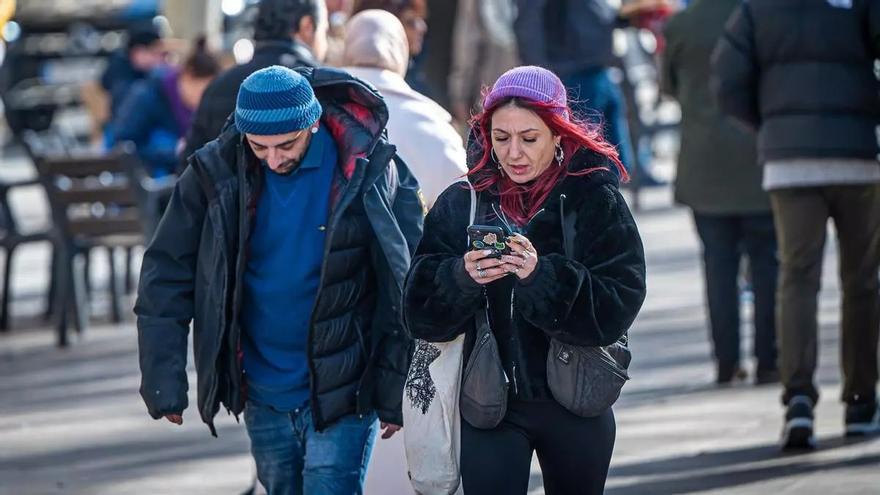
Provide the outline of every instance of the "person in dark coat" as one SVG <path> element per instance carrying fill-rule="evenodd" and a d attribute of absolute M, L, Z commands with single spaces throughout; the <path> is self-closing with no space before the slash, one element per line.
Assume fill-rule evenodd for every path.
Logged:
<path fill-rule="evenodd" d="M 745 376 L 740 357 L 740 293 L 737 282 L 743 256 L 747 255 L 751 284 L 754 295 L 754 354 L 756 358 L 755 382 L 761 384 L 778 381 L 775 327 L 775 295 L 778 266 L 775 232 L 768 194 L 762 190 L 754 136 L 722 114 L 711 95 L 709 84 L 711 52 L 723 32 L 725 22 L 738 4 L 738 0 L 698 0 L 670 20 L 665 31 L 667 46 L 662 62 L 662 90 L 679 101 L 682 110 L 681 145 L 675 182 L 675 200 L 692 209 L 696 228 L 703 246 L 707 298 L 718 384 L 725 384 Z"/>
<path fill-rule="evenodd" d="M 502 227 L 512 234 L 507 242 L 512 254 L 498 258 L 486 258 L 488 251 L 468 250 L 468 226 L 471 198 L 468 185 L 454 184 L 441 195 L 426 218 L 424 236 L 418 248 L 404 292 L 404 319 L 411 336 L 430 342 L 447 342 L 465 333 L 465 356 L 474 348 L 476 315 L 487 305 L 492 329 L 499 346 L 501 361 L 510 382 L 508 409 L 501 424 L 490 430 L 478 429 L 462 420 L 461 441 L 461 475 L 465 493 L 525 494 L 529 488 L 531 457 L 536 450 L 548 494 L 602 494 L 615 438 L 615 421 L 610 407 L 597 417 L 585 418 L 572 414 L 552 398 L 545 369 L 551 336 L 575 345 L 596 346 L 613 344 L 626 332 L 638 314 L 646 294 L 644 252 L 636 224 L 618 188 L 618 176 L 627 177 L 613 146 L 594 128 L 572 119 L 565 89 L 558 77 L 541 67 L 518 67 L 500 76 L 482 103 L 485 110 L 473 119 L 468 180 L 478 194 L 476 223 Z M 572 257 L 566 256 L 565 239 L 570 239 Z"/>
<path fill-rule="evenodd" d="M 188 328 L 192 321 L 199 415 L 215 435 L 213 420 L 221 405 L 237 417 L 243 411 L 260 480 L 271 494 L 304 493 L 360 493 L 379 417 L 387 439 L 400 428 L 402 391 L 412 346 L 400 319 L 400 300 L 405 275 L 422 230 L 423 210 L 416 180 L 383 135 L 388 113 L 381 96 L 366 84 L 337 69 L 290 69 L 274 65 L 248 76 L 240 90 L 233 125 L 191 157 L 144 258 L 136 308 L 141 374 L 141 393 L 151 417 L 181 424 L 187 401 L 186 357 Z"/>
<path fill-rule="evenodd" d="M 219 75 L 205 91 L 203 102 L 198 108 L 193 118 L 182 156 L 182 165 L 186 164 L 187 158 L 204 145 L 218 136 L 234 109 L 239 88 L 244 79 L 257 70 L 274 65 L 281 65 L 292 68 L 299 67 L 316 67 L 324 57 L 327 47 L 327 37 L 328 23 L 326 6 L 324 0 L 261 0 L 254 26 L 254 40 L 255 48 L 253 58 L 248 62 L 231 68 Z"/>
<path fill-rule="evenodd" d="M 206 39 L 202 37 L 196 41 L 193 52 L 179 69 L 170 67 L 157 73 L 145 80 L 136 82 L 123 102 L 113 122 L 116 132 L 114 138 L 116 142 L 129 141 L 135 144 L 137 153 L 152 177 L 157 178 L 169 175 L 176 171 L 183 138 L 190 125 L 194 111 L 198 106 L 206 88 L 222 68 L 216 57 L 207 50 Z"/>
<path fill-rule="evenodd" d="M 102 74 L 100 81 L 101 85 L 110 96 L 110 117 L 115 116 L 123 100 L 128 93 L 132 84 L 140 80 L 146 79 L 152 71 L 162 65 L 166 58 L 166 51 L 160 31 L 152 23 L 147 25 L 133 27 L 129 32 L 126 46 L 110 56 L 107 67 Z"/>
<path fill-rule="evenodd" d="M 782 438 L 783 448 L 814 448 L 813 411 L 820 394 L 814 380 L 818 353 L 817 295 L 821 285 L 822 262 L 829 218 L 833 218 L 839 247 L 842 296 L 841 363 L 843 374 L 842 400 L 846 403 L 845 434 L 858 435 L 880 431 L 880 408 L 877 403 L 878 359 L 878 335 L 880 331 L 880 167 L 876 129 L 880 123 L 880 83 L 875 74 L 875 61 L 880 55 L 880 5 L 874 0 L 752 0 L 741 3 L 731 18 L 713 56 L 714 86 L 722 110 L 757 132 L 759 160 L 763 166 L 763 188 L 769 190 L 779 243 L 781 267 L 779 276 L 777 322 L 780 345 L 779 363 L 786 412 Z"/>

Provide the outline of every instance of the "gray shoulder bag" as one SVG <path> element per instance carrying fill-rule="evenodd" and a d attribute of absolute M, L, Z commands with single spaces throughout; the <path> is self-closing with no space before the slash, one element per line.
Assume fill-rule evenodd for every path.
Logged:
<path fill-rule="evenodd" d="M 627 345 L 628 337 L 625 333 L 618 341 L 610 345 L 601 347 L 581 346 L 567 344 L 555 338 L 551 339 L 547 362 L 547 380 L 552 395 L 561 405 L 571 412 L 582 417 L 596 417 L 613 405 L 619 397 L 622 387 L 629 378 L 627 371 L 631 360 L 631 353 Z M 573 259 L 573 239 L 576 213 L 564 216 L 563 241 L 566 257 Z"/>
<path fill-rule="evenodd" d="M 503 368 L 496 340 L 491 330 L 488 315 L 488 308 L 485 307 L 475 314 L 476 333 L 474 346 L 465 366 L 461 385 L 459 406 L 463 418 L 475 428 L 486 429 L 495 428 L 502 420 L 506 414 L 508 391 L 508 378 Z M 478 201 L 473 187 L 468 183 L 471 195 L 470 216 L 470 225 L 474 223 Z"/>

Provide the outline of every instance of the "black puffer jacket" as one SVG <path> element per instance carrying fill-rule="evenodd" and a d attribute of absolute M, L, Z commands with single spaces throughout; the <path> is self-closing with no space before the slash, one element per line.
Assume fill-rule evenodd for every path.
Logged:
<path fill-rule="evenodd" d="M 539 254 L 539 264 L 533 277 L 526 284 L 511 276 L 488 285 L 485 292 L 464 270 L 463 257 L 467 247 L 466 230 L 469 218 L 470 192 L 460 184 L 454 184 L 442 194 L 426 218 L 424 236 L 417 251 L 404 293 L 404 317 L 408 330 L 413 337 L 435 342 L 448 341 L 465 332 L 465 353 L 469 354 L 475 334 L 474 316 L 488 301 L 492 330 L 496 337 L 507 374 L 511 379 L 513 397 L 523 400 L 542 400 L 550 397 L 546 381 L 546 360 L 550 337 L 554 336 L 569 343 L 593 346 L 613 343 L 631 326 L 642 304 L 646 294 L 644 253 L 637 227 L 618 188 L 617 177 L 613 172 L 602 170 L 583 176 L 568 176 L 554 188 L 540 213 L 526 226 L 524 235 L 530 239 Z M 566 212 L 576 211 L 573 245 L 575 258 L 569 259 L 564 255 L 563 224 Z M 577 170 L 610 164 L 604 158 L 591 152 L 581 151 L 573 157 L 570 169 Z M 477 222 L 498 223 L 490 204 L 497 204 L 498 197 L 487 191 L 480 194 L 480 209 L 490 215 L 478 214 Z"/>
<path fill-rule="evenodd" d="M 258 70 L 274 65 L 283 65 L 291 68 L 302 67 L 316 67 L 317 63 L 312 54 L 306 46 L 296 41 L 272 41 L 264 40 L 256 43 L 254 55 L 250 62 L 232 67 L 215 78 L 206 89 L 200 104 L 193 117 L 192 125 L 187 135 L 183 156 L 184 163 L 198 149 L 218 137 L 228 118 L 234 111 L 238 92 L 241 84 L 249 75 Z"/>
<path fill-rule="evenodd" d="M 879 154 L 875 129 L 880 123 L 880 84 L 874 74 L 874 59 L 880 56 L 880 3 L 874 0 L 750 0 L 741 4 L 730 20 L 713 56 L 714 86 L 721 108 L 727 113 L 757 130 L 759 158 L 761 162 L 794 158 L 854 158 L 873 159 Z"/>
<path fill-rule="evenodd" d="M 421 235 L 423 212 L 416 180 L 382 136 L 388 113 L 383 100 L 374 90 L 346 73 L 332 69 L 298 69 L 310 80 L 324 109 L 322 120 L 339 146 L 340 167 L 334 182 L 321 282 L 312 317 L 308 346 L 311 387 L 310 403 L 316 428 L 320 431 L 344 415 L 375 410 L 383 421 L 401 425 L 401 396 L 410 354 L 410 341 L 401 327 L 400 299 L 411 256 Z M 155 237 L 144 256 L 137 306 L 142 396 L 152 417 L 183 411 L 187 405 L 186 355 L 189 324 L 193 322 L 194 359 L 198 378 L 198 405 L 201 416 L 213 431 L 213 419 L 222 404 L 235 415 L 242 411 L 247 397 L 241 374 L 240 333 L 241 287 L 247 249 L 247 234 L 252 228 L 261 168 L 233 125 L 218 138 L 197 152 L 181 177 Z"/>

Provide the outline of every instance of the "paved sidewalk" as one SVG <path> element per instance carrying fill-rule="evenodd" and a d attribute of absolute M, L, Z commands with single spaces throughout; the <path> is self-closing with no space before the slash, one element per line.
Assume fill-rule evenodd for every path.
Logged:
<path fill-rule="evenodd" d="M 668 190 L 648 193 L 638 219 L 648 255 L 650 296 L 630 335 L 635 355 L 631 381 L 617 407 L 618 437 L 607 493 L 611 495 L 696 494 L 880 494 L 880 439 L 845 441 L 841 438 L 843 409 L 839 403 L 838 336 L 839 295 L 834 260 L 828 256 L 821 305 L 821 367 L 819 375 L 823 396 L 817 411 L 820 450 L 805 455 L 781 455 L 776 446 L 782 415 L 778 386 L 759 387 L 743 384 L 725 389 L 715 389 L 703 309 L 699 254 L 690 218 L 684 210 L 671 208 Z M 132 320 L 114 327 L 94 320 L 85 337 L 66 351 L 53 348 L 54 337 L 46 325 L 33 318 L 41 309 L 49 256 L 45 245 L 27 249 L 16 262 L 14 331 L 0 339 L 0 495 L 41 494 L 238 494 L 248 486 L 252 474 L 243 427 L 222 413 L 218 419 L 219 439 L 212 438 L 191 406 L 182 428 L 149 419 L 139 398 L 135 331 Z M 402 495 L 403 466 L 394 462 L 392 443 L 374 461 L 368 494 Z M 535 463 L 532 492 L 540 494 L 540 471 Z M 100 296 L 93 304 L 97 315 L 105 312 Z M 102 275 L 96 274 L 96 294 L 101 295 Z"/>

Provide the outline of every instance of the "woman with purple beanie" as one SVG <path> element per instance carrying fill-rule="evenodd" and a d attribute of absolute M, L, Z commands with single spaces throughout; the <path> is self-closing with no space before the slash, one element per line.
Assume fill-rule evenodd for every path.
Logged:
<path fill-rule="evenodd" d="M 644 253 L 638 230 L 617 185 L 628 178 L 613 146 L 603 139 L 599 129 L 573 116 L 563 84 L 555 74 L 541 67 L 516 67 L 501 76 L 483 98 L 483 110 L 471 120 L 468 184 L 456 183 L 443 192 L 425 220 L 424 235 L 416 253 L 404 291 L 404 319 L 412 337 L 429 342 L 448 342 L 463 334 L 465 360 L 475 347 L 478 315 L 487 314 L 507 383 L 506 413 L 496 426 L 488 428 L 462 421 L 460 467 L 464 493 L 527 494 L 532 454 L 538 454 L 546 494 L 602 494 L 615 440 L 615 422 L 611 407 L 587 418 L 570 411 L 555 399 L 547 369 L 551 339 L 575 346 L 594 347 L 612 345 L 624 336 L 640 309 L 646 293 Z M 502 229 L 509 255 L 468 247 L 472 187 L 476 194 L 475 224 Z"/>

